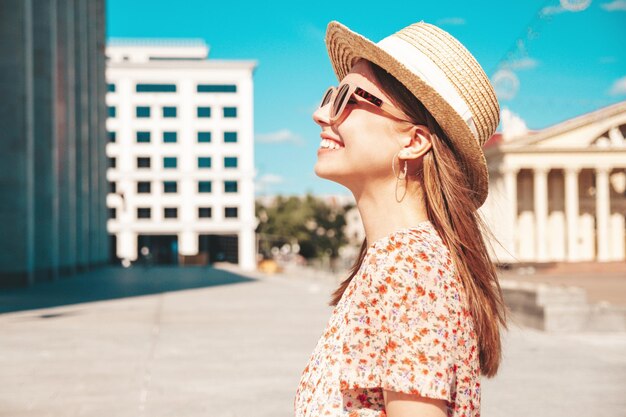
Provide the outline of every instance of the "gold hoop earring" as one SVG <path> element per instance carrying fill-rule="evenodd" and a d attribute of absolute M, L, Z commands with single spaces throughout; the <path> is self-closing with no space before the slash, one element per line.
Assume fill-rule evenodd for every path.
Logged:
<path fill-rule="evenodd" d="M 400 177 L 398 177 L 395 171 L 395 163 L 394 163 L 396 158 L 401 151 L 398 151 L 398 153 L 396 153 L 392 159 L 392 168 L 394 175 L 397 179 L 404 179 L 407 177 L 408 169 L 408 163 L 406 159 L 404 162 L 404 167 L 403 172 L 402 172 Z M 399 166 L 400 164 L 400 159 L 398 156 Z"/>

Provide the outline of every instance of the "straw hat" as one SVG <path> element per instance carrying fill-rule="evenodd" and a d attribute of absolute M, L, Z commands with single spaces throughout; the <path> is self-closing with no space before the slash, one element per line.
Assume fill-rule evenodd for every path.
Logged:
<path fill-rule="evenodd" d="M 333 68 L 339 81 L 345 77 L 359 58 L 363 58 L 383 68 L 412 92 L 425 106 L 465 159 L 465 171 L 469 177 L 469 183 L 475 192 L 474 199 L 477 208 L 483 205 L 488 193 L 488 170 L 482 147 L 494 133 L 499 123 L 499 107 L 495 92 L 487 76 L 477 61 L 460 42 L 447 32 L 431 24 L 421 22 L 410 25 L 376 43 L 369 40 L 336 21 L 328 23 L 325 41 Z"/>

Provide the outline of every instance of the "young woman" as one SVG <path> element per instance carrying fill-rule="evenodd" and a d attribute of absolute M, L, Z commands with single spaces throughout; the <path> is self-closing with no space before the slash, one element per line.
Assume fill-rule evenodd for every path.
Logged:
<path fill-rule="evenodd" d="M 501 359 L 500 325 L 506 328 L 506 312 L 496 272 L 488 254 L 482 232 L 488 232 L 477 211 L 487 196 L 488 174 L 482 146 L 495 131 L 499 122 L 499 107 L 493 88 L 479 64 L 458 40 L 436 26 L 421 22 L 409 26 L 375 44 L 335 21 L 327 27 L 326 42 L 332 64 L 340 84 L 327 90 L 313 117 L 323 131 L 315 172 L 318 176 L 344 185 L 354 194 L 367 236 L 349 276 L 336 290 L 330 305 L 335 306 L 329 321 L 302 374 L 294 402 L 295 416 L 366 416 L 375 417 L 480 416 L 480 376 L 495 376 Z"/>

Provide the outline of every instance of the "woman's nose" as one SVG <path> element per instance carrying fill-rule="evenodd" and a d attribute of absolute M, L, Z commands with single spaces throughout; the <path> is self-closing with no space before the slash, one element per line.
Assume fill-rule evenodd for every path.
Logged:
<path fill-rule="evenodd" d="M 330 106 L 328 102 L 327 104 L 321 107 L 318 107 L 314 112 L 312 116 L 314 121 L 318 124 L 321 125 L 326 125 L 330 124 L 329 119 L 329 112 Z"/>

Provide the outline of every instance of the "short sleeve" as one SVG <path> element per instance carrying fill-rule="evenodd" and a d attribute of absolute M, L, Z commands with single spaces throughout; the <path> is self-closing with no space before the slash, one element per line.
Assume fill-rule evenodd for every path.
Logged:
<path fill-rule="evenodd" d="M 374 263 L 367 269 L 355 300 L 346 316 L 346 331 L 344 340 L 341 373 L 341 388 L 346 389 L 383 387 L 384 389 L 446 400 L 450 401 L 455 382 L 454 347 L 449 340 L 452 336 L 451 326 L 455 314 L 445 291 L 447 287 L 437 268 L 431 267 L 428 262 L 428 254 L 392 251 L 389 255 Z"/>

